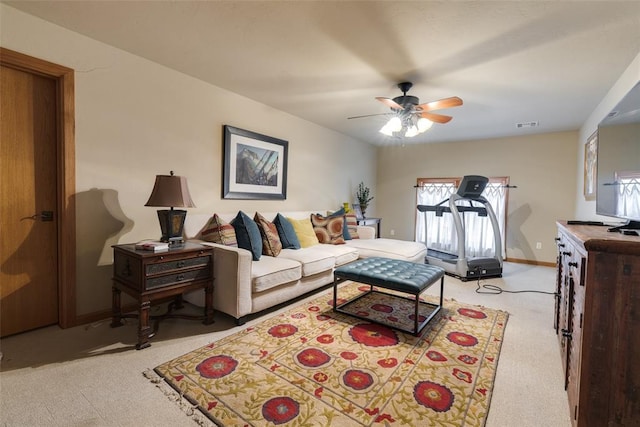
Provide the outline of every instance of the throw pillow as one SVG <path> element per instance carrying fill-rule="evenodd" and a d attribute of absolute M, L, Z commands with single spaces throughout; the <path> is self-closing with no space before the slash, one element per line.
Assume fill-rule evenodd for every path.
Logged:
<path fill-rule="evenodd" d="M 295 231 L 290 221 L 285 217 L 282 214 L 278 213 L 274 219 L 273 223 L 274 223 L 277 229 L 283 249 L 300 249 L 301 246 Z"/>
<path fill-rule="evenodd" d="M 200 233 L 200 237 L 205 241 L 236 247 L 238 246 L 234 227 L 220 218 L 216 212 Z"/>
<path fill-rule="evenodd" d="M 268 256 L 277 257 L 282 249 L 282 244 L 280 240 L 276 226 L 264 218 L 263 216 L 256 212 L 254 216 L 254 220 L 258 226 L 262 239 L 262 253 Z"/>
<path fill-rule="evenodd" d="M 359 237 L 357 229 L 357 218 L 355 214 L 356 213 L 347 213 L 345 216 L 345 220 L 347 228 L 347 232 L 349 235 L 351 240 L 352 239 L 359 239 Z"/>
<path fill-rule="evenodd" d="M 312 225 L 310 219 L 303 219 L 299 220 L 291 218 L 287 218 L 291 224 L 299 241 L 302 248 L 313 246 L 319 244 L 319 242 Z"/>
<path fill-rule="evenodd" d="M 313 225 L 314 232 L 320 243 L 337 244 L 344 244 L 345 242 L 343 235 L 344 215 L 325 217 L 319 214 L 311 214 L 311 222 Z"/>
<path fill-rule="evenodd" d="M 338 216 L 342 216 L 344 218 L 343 227 L 343 236 L 344 240 L 351 240 L 352 238 L 350 234 L 350 230 L 348 227 L 346 215 L 344 207 L 343 207 L 333 213 L 329 212 L 327 214 L 328 217 Z"/>
<path fill-rule="evenodd" d="M 244 212 L 239 211 L 236 217 L 231 222 L 231 224 L 235 229 L 238 245 L 238 247 L 248 250 L 252 253 L 252 259 L 257 262 L 262 254 L 262 240 L 260 232 L 256 223 L 248 216 Z"/>

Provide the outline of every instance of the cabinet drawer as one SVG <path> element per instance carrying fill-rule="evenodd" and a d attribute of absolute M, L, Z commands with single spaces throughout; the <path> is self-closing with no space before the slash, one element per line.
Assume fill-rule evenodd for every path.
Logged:
<path fill-rule="evenodd" d="M 146 284 L 146 288 L 147 290 L 191 281 L 208 279 L 211 276 L 211 272 L 209 268 L 202 268 L 204 269 L 193 270 L 162 276 L 147 279 Z"/>
<path fill-rule="evenodd" d="M 160 274 L 173 270 L 188 269 L 209 266 L 211 259 L 208 255 L 203 257 L 197 257 L 185 259 L 172 260 L 164 262 L 146 265 L 146 275 L 148 276 Z"/>

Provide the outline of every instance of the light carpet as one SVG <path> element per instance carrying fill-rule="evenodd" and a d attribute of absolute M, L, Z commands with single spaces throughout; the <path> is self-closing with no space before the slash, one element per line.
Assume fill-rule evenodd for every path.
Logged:
<path fill-rule="evenodd" d="M 176 400 L 200 424 L 212 423 L 223 426 L 268 425 L 299 426 L 360 426 L 385 425 L 484 426 L 488 414 L 496 370 L 508 314 L 502 311 L 445 300 L 443 308 L 418 337 L 375 323 L 332 312 L 332 292 L 325 292 L 319 297 L 280 314 L 266 321 L 162 364 L 144 374 Z M 413 323 L 413 302 L 374 292 L 356 306 L 359 316 L 370 316 L 390 324 Z M 370 287 L 349 283 L 340 288 L 340 296 L 346 301 Z M 428 302 L 435 302 L 435 297 L 425 297 Z M 426 304 L 421 310 L 431 310 Z"/>

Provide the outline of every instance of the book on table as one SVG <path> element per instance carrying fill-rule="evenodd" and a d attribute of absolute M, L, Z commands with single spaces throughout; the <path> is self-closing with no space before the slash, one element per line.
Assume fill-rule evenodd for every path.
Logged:
<path fill-rule="evenodd" d="M 154 251 L 152 252 L 169 251 L 169 245 L 167 242 L 163 242 L 155 240 L 143 240 L 135 244 L 135 249 L 137 250 Z"/>

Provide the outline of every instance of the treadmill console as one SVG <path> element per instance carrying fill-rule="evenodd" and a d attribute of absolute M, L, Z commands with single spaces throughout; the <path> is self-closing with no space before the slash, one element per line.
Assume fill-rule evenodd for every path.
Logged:
<path fill-rule="evenodd" d="M 469 176 L 464 176 L 462 181 L 456 193 L 463 198 L 476 199 L 480 197 L 485 188 L 488 183 L 489 179 L 483 176 L 467 175 Z"/>

